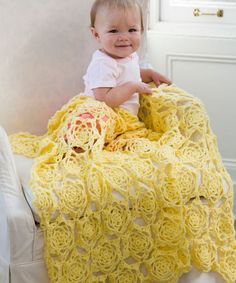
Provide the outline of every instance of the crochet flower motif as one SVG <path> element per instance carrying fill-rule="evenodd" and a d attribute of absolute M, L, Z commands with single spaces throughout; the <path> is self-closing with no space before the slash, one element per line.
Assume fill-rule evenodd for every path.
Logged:
<path fill-rule="evenodd" d="M 221 273 L 226 279 L 227 282 L 231 283 L 235 282 L 236 274 L 236 246 L 234 242 L 230 247 L 224 247 L 220 248 L 219 253 L 219 268 Z"/>
<path fill-rule="evenodd" d="M 39 186 L 37 192 L 35 192 L 34 197 L 34 202 L 38 212 L 39 210 L 39 216 L 42 218 L 51 218 L 55 211 L 57 207 L 57 202 L 56 204 L 55 198 L 53 192 L 41 189 L 40 190 Z M 37 202 L 36 204 L 36 200 L 37 198 Z"/>
<path fill-rule="evenodd" d="M 147 267 L 148 271 L 150 274 L 151 280 L 156 280 L 159 282 L 175 282 L 179 274 L 178 267 L 177 258 L 173 255 L 170 254 L 170 252 L 165 253 L 160 250 L 161 251 L 156 250 L 152 255 L 152 256 L 147 262 Z"/>
<path fill-rule="evenodd" d="M 96 247 L 92 250 L 91 255 L 92 260 L 91 265 L 93 272 L 98 272 L 109 273 L 115 270 L 120 260 L 120 252 L 119 241 L 115 240 L 109 240 L 111 241 L 104 239 L 100 240 Z"/>
<path fill-rule="evenodd" d="M 215 265 L 216 259 L 216 247 L 214 243 L 212 241 L 208 240 L 195 240 L 193 241 L 192 252 L 192 259 L 196 267 L 205 272 L 209 272 L 214 265 Z"/>
<path fill-rule="evenodd" d="M 203 206 L 196 201 L 197 202 L 194 202 L 190 205 L 185 207 L 185 211 L 184 216 L 187 233 L 190 237 L 194 239 L 199 238 L 203 235 L 208 232 L 209 222 L 209 210 L 207 207 Z"/>
<path fill-rule="evenodd" d="M 117 269 L 114 273 L 109 276 L 111 283 L 128 283 L 141 282 L 140 280 L 140 276 L 138 275 L 139 271 L 139 266 L 134 264 L 131 265 L 124 263 L 118 265 Z"/>
<path fill-rule="evenodd" d="M 138 261 L 142 261 L 148 258 L 151 251 L 153 247 L 153 239 L 149 236 L 151 236 L 151 230 L 136 226 L 122 237 L 122 243 L 124 246 L 124 256 L 129 256 L 129 255 Z"/>
<path fill-rule="evenodd" d="M 103 210 L 102 215 L 102 219 L 105 230 L 106 231 L 111 234 L 121 235 L 125 233 L 127 229 L 129 224 L 131 223 L 131 219 L 128 207 L 117 202 L 113 202 Z"/>
<path fill-rule="evenodd" d="M 167 245 L 170 247 L 177 247 L 183 244 L 186 235 L 185 228 L 183 220 L 184 220 L 182 213 L 175 215 L 177 214 L 171 214 L 175 211 L 167 209 L 167 213 L 164 209 L 160 214 L 156 224 L 154 225 L 153 226 L 153 232 L 156 235 L 155 240 L 156 244 L 163 247 Z"/>
<path fill-rule="evenodd" d="M 96 243 L 101 236 L 102 235 L 101 218 L 100 216 L 93 212 L 88 213 L 84 215 L 84 216 L 78 223 L 76 232 L 77 234 L 76 244 L 79 246 L 83 247 L 87 250 L 89 250 L 89 251 L 93 249 Z"/>
<path fill-rule="evenodd" d="M 49 250 L 51 255 L 60 256 L 58 257 L 62 256 L 64 257 L 68 255 L 74 244 L 74 225 L 73 221 L 69 220 L 64 220 L 59 216 L 53 223 L 48 225 L 46 237 Z"/>
<path fill-rule="evenodd" d="M 62 212 L 69 215 L 70 219 L 72 219 L 77 216 L 78 217 L 79 217 L 84 214 L 85 209 L 87 205 L 87 193 L 84 187 L 83 183 L 77 179 L 74 181 L 68 181 L 64 182 L 63 187 L 62 189 L 57 192 L 58 196 L 60 197 L 59 206 Z"/>
<path fill-rule="evenodd" d="M 63 264 L 62 269 L 62 278 L 64 278 L 65 282 L 71 283 L 80 282 L 85 282 L 89 283 L 88 277 L 89 279 L 90 275 L 90 269 L 87 262 L 88 262 L 87 258 L 80 254 L 75 250 L 71 253 L 71 254 L 69 259 Z"/>

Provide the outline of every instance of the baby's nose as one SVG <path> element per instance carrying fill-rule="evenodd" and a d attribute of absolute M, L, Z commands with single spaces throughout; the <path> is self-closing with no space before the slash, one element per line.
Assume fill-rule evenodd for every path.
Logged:
<path fill-rule="evenodd" d="M 130 33 L 126 32 L 120 32 L 118 38 L 118 40 L 128 40 L 128 34 Z"/>

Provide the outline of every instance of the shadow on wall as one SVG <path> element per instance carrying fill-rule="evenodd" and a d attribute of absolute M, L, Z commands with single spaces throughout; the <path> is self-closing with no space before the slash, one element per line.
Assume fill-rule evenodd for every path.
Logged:
<path fill-rule="evenodd" d="M 59 0 L 41 1 L 34 0 L 30 1 L 4 0 L 0 2 L 0 17 L 3 21 L 3 25 L 0 28 L 0 34 L 3 41 L 0 48 L 0 75 L 1 79 L 0 86 L 0 123 L 9 134 L 18 131 L 28 131 L 39 134 L 45 132 L 48 119 L 53 113 L 71 97 L 83 90 L 83 84 L 82 77 L 85 72 L 93 50 L 97 47 L 90 34 L 89 27 L 89 11 L 93 0 L 85 1 L 70 0 L 70 1 Z"/>

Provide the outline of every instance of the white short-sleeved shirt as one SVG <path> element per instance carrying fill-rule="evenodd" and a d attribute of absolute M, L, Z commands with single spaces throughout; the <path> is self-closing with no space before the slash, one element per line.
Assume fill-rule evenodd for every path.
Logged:
<path fill-rule="evenodd" d="M 139 62 L 138 56 L 136 52 L 125 58 L 115 59 L 111 57 L 105 53 L 97 49 L 94 53 L 91 61 L 89 65 L 86 73 L 84 77 L 85 88 L 84 95 L 93 96 L 93 89 L 101 87 L 109 87 L 113 88 L 123 84 L 129 81 L 135 81 L 140 82 L 141 80 Z M 138 93 L 134 93 L 129 100 L 120 105 L 120 106 L 124 108 L 133 114 L 137 116 L 139 105 L 139 98 Z"/>

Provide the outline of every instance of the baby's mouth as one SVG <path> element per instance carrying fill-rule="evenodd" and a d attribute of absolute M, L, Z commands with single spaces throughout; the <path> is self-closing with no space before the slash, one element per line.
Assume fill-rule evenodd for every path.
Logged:
<path fill-rule="evenodd" d="M 131 47 L 131 45 L 129 44 L 124 45 L 126 44 L 122 45 L 117 45 L 116 47 L 120 48 Z"/>

